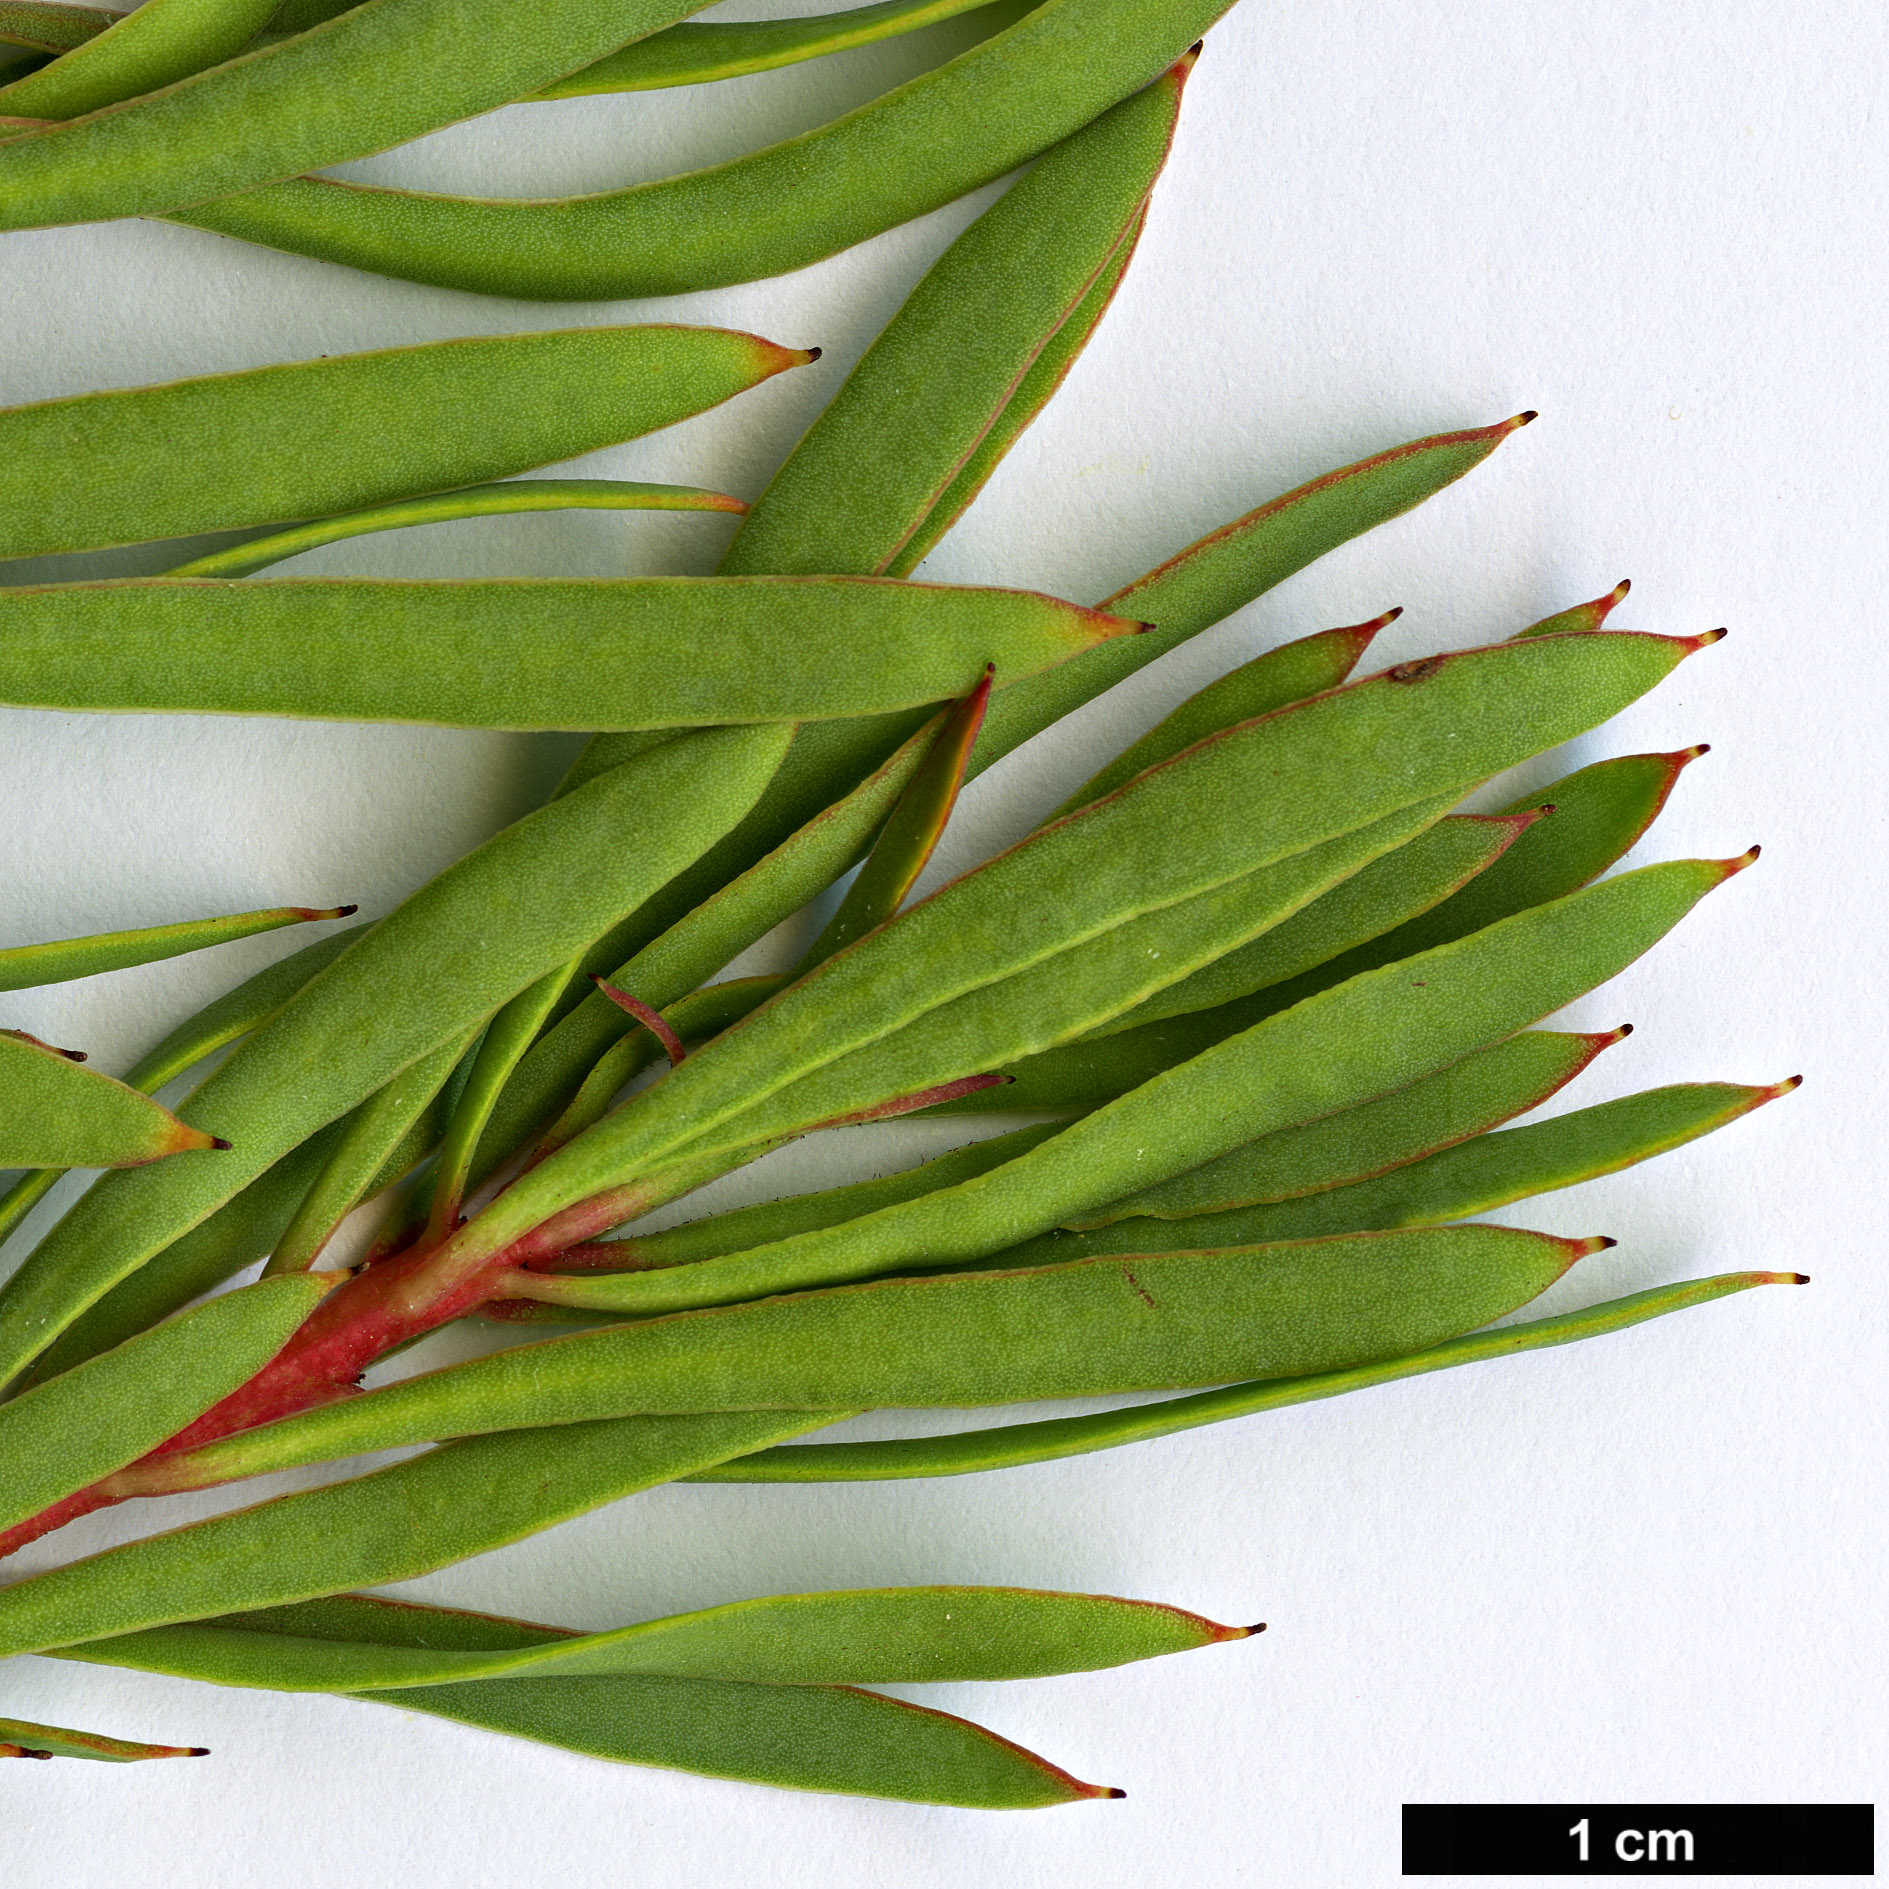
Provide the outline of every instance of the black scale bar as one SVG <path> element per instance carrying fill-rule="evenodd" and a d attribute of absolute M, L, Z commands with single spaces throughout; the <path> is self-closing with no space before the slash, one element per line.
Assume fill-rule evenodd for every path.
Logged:
<path fill-rule="evenodd" d="M 1623 1805 L 1571 1804 L 1563 1805 L 1404 1805 L 1402 1874 L 1406 1875 L 1874 1876 L 1874 1813 L 1872 1805 Z"/>

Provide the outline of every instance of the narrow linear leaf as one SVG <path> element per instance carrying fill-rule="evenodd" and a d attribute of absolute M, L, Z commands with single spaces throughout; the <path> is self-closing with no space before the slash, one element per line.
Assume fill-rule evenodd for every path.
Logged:
<path fill-rule="evenodd" d="M 627 1495 L 829 1422 L 827 1415 L 773 1413 L 564 1427 L 550 1435 L 525 1432 L 471 1439 L 351 1480 L 293 1494 L 129 1543 L 0 1588 L 0 1657 L 409 1579 L 518 1539 Z"/>
<path fill-rule="evenodd" d="M 1206 1248 L 1450 1222 L 1624 1169 L 1715 1131 L 1799 1086 L 1796 1078 L 1776 1085 L 1688 1084 L 1648 1091 L 1535 1124 L 1475 1137 L 1378 1177 L 1295 1198 L 1161 1222 L 1123 1221 L 1097 1230 L 1041 1236 L 1003 1255 L 1008 1263 L 1038 1265 L 1114 1252 L 1140 1252 L 1155 1242 Z"/>
<path fill-rule="evenodd" d="M 175 1747 L 129 1742 L 91 1733 L 18 1720 L 0 1719 L 0 1757 L 43 1759 L 62 1757 L 120 1763 L 172 1757 L 199 1757 L 209 1755 L 206 1747 Z"/>
<path fill-rule="evenodd" d="M 1342 1394 L 1435 1371 L 1598 1337 L 1761 1285 L 1809 1283 L 1796 1273 L 1745 1272 L 1663 1286 L 1563 1315 L 1478 1332 L 1414 1354 L 1335 1373 L 1231 1386 L 1193 1396 L 1092 1415 L 905 1440 L 779 1447 L 693 1474 L 688 1480 L 729 1482 L 870 1480 L 962 1474 L 1054 1460 L 1182 1432 L 1193 1428 Z"/>
<path fill-rule="evenodd" d="M 246 1035 L 351 943 L 364 925 L 329 936 L 258 973 L 181 1024 L 133 1066 L 123 1079 L 131 1087 L 151 1095 L 213 1052 Z M 0 1241 L 5 1241 L 69 1169 L 47 1168 L 28 1171 L 0 1196 Z M 131 1329 L 142 1329 L 148 1318 Z"/>
<path fill-rule="evenodd" d="M 955 806 L 969 752 L 976 739 L 988 704 L 993 675 L 988 670 L 978 686 L 946 715 L 912 781 L 899 800 L 861 870 L 833 916 L 797 967 L 802 974 L 896 914 L 927 865 Z"/>
<path fill-rule="evenodd" d="M 646 324 L 469 338 L 76 396 L 0 410 L 0 558 L 36 556 L 337 514 L 504 477 L 646 434 L 716 405 L 814 356 L 735 331 Z"/>
<path fill-rule="evenodd" d="M 245 1381 L 270 1360 L 336 1281 L 304 1278 L 240 1288 L 163 1324 L 0 1407 L 0 1530 L 10 1527 L 146 1454 Z"/>
<path fill-rule="evenodd" d="M 1298 1375 L 1400 1354 L 1491 1321 L 1536 1296 L 1597 1244 L 1478 1225 L 1202 1253 L 1162 1253 L 1013 1271 L 885 1280 L 652 1319 L 544 1342 L 426 1374 L 153 1462 L 122 1480 L 126 1493 L 185 1488 L 447 1436 L 668 1412 L 970 1405 L 1204 1385 L 1255 1375 Z M 599 1302 L 633 1275 L 547 1281 Z"/>
<path fill-rule="evenodd" d="M 1317 633 L 1273 649 L 1222 677 L 1196 693 L 1089 780 L 1042 823 L 1048 825 L 1116 791 L 1140 773 L 1229 728 L 1339 686 L 1347 680 L 1376 635 L 1403 613 L 1395 608 L 1367 622 Z"/>
<path fill-rule="evenodd" d="M 710 731 L 674 740 L 515 823 L 429 883 L 365 933 L 256 1031 L 190 1098 L 185 1114 L 239 1144 L 215 1162 L 169 1163 L 135 1174 L 109 1177 L 85 1194 L 0 1290 L 0 1379 L 11 1377 L 112 1286 L 222 1205 L 292 1149 L 578 950 L 710 844 L 751 806 L 781 750 L 758 752 L 750 739 Z M 654 826 L 645 817 L 650 804 L 671 806 L 673 816 Z M 361 1044 L 359 1052 L 337 1057 L 336 1043 Z"/>
<path fill-rule="evenodd" d="M 743 500 L 694 487 L 607 480 L 513 480 L 398 501 L 318 520 L 191 560 L 164 573 L 170 577 L 231 578 L 249 575 L 319 546 L 377 532 L 477 517 L 572 509 L 682 511 L 739 514 L 747 510 Z"/>
<path fill-rule="evenodd" d="M 0 7 L 0 41 L 49 53 L 63 53 L 97 36 L 124 16 L 117 11 L 69 4 L 64 0 L 6 0 Z"/>
<path fill-rule="evenodd" d="M 1121 939 L 1125 917 L 1185 899 L 1436 794 L 1449 796 L 1608 715 L 1647 689 L 1697 644 L 1604 633 L 1589 638 L 1558 637 L 1427 659 L 1246 723 L 1138 777 L 1134 784 L 965 875 L 785 992 L 535 1169 L 441 1253 L 439 1278 L 453 1277 L 568 1205 L 660 1164 L 673 1148 L 707 1152 L 710 1133 L 755 1141 L 847 1111 L 825 1087 L 805 1084 L 806 1108 L 770 1098 L 853 1049 L 911 1030 L 916 1018 L 1052 958 L 1058 946 L 1104 934 Z M 954 1065 L 919 1070 L 901 1061 L 895 1095 L 1000 1063 L 1003 1045 L 970 1032 L 952 1038 Z M 1183 958 L 1165 978 L 1150 972 L 1141 996 L 1197 967 Z M 1195 1156 L 1189 1167 L 1251 1136 L 1243 1134 Z M 1527 674 L 1505 668 L 1520 655 L 1541 663 Z M 1235 826 L 1221 817 L 1228 804 L 1249 810 Z M 1028 928 L 1013 922 L 1019 908 L 1043 915 Z"/>
<path fill-rule="evenodd" d="M 1022 378 L 1089 292 L 1144 207 L 1170 146 L 1187 73 L 1177 67 L 1053 149 L 962 234 L 919 283 L 779 470 L 738 531 L 721 568 L 736 573 L 884 572 L 928 516 L 1012 399 Z"/>
<path fill-rule="evenodd" d="M 687 1264 L 839 1223 L 984 1173 L 1035 1146 L 1058 1130 L 1051 1124 L 1024 1128 L 971 1144 L 884 1178 L 756 1205 L 584 1249 L 584 1263 L 598 1267 L 651 1268 Z M 573 1255 L 566 1253 L 556 1261 L 560 1270 L 569 1269 Z"/>
<path fill-rule="evenodd" d="M 938 208 L 1040 155 L 1161 76 L 1227 9 L 1229 0 L 1045 0 L 1015 23 L 936 68 L 817 129 L 715 167 L 620 190 L 531 202 L 404 191 L 305 177 L 251 191 L 252 176 L 157 203 L 158 190 L 82 189 L 74 177 L 51 219 L 170 211 L 181 222 L 377 273 L 483 293 L 556 300 L 610 300 L 681 293 L 786 273 Z M 19 171 L 12 215 L 48 218 L 48 170 L 67 180 L 83 147 L 74 143 L 62 164 L 39 157 L 34 185 Z M 288 165 L 284 177 L 334 162 L 333 155 Z"/>
<path fill-rule="evenodd" d="M 910 576 L 976 499 L 1004 459 L 1068 377 L 1115 299 L 1135 254 L 1146 223 L 1146 209 L 1133 222 L 1091 286 L 1023 374 L 1009 398 L 927 514 L 884 568 L 889 576 Z"/>
<path fill-rule="evenodd" d="M 1353 976 L 1472 933 L 1522 910 L 1562 896 L 1589 882 L 1626 853 L 1656 818 L 1682 769 L 1708 749 L 1697 747 L 1671 754 L 1637 755 L 1597 763 L 1532 794 L 1504 811 L 1513 815 L 1554 805 L 1554 815 L 1529 826 L 1496 863 L 1431 909 L 1301 973 L 1220 1006 L 1138 1025 L 1125 1018 L 1117 1031 L 1090 1044 L 1070 1044 L 1003 1070 L 1013 1078 L 1005 1106 L 1085 1112 L 1126 1093 L 1166 1068 Z M 975 1097 L 949 1105 L 949 1113 L 977 1112 L 988 1105 Z"/>
<path fill-rule="evenodd" d="M 0 114 L 38 119 L 70 119 L 164 87 L 234 57 L 268 23 L 273 0 L 145 0 L 143 4 L 34 73 L 0 89 Z"/>
<path fill-rule="evenodd" d="M 475 1033 L 454 1038 L 412 1064 L 347 1117 L 322 1167 L 275 1247 L 264 1276 L 303 1273 L 312 1268 L 341 1224 L 370 1194 L 388 1163 L 425 1112 L 432 1108 L 473 1044 Z"/>
<path fill-rule="evenodd" d="M 982 1809 L 1028 1809 L 1124 1795 L 1112 1788 L 1088 1784 L 999 1735 L 949 1714 L 849 1688 L 752 1686 L 712 1680 L 575 1679 L 491 1682 L 355 1695 L 618 1762 L 644 1764 L 785 1787 Z"/>
<path fill-rule="evenodd" d="M 727 838 L 603 941 L 586 970 L 598 970 L 661 1006 L 701 983 L 861 858 L 926 745 L 923 730 L 872 723 L 805 725 L 757 808 Z M 1337 545 L 1432 497 L 1484 461 L 1521 421 L 1412 442 L 1315 480 L 1199 541 L 1141 581 L 1163 616 L 1159 629 L 1131 641 L 1160 654 L 1214 624 Z M 526 1059 L 499 1104 L 483 1172 L 529 1147 L 567 1104 L 596 1062 L 625 1032 L 620 1012 L 591 996 L 561 1019 Z M 1019 683 L 997 695 L 966 769 L 971 777 L 1063 715 L 1125 678 L 1140 662 L 1098 668 L 1092 652 L 1057 673 L 1076 676 L 1076 687 L 1045 695 L 1045 677 Z M 616 736 L 593 742 L 587 753 L 600 766 Z M 1003 704 L 1024 690 L 1014 714 Z"/>
<path fill-rule="evenodd" d="M 961 694 L 987 662 L 1009 675 L 1027 674 L 1138 625 L 1031 593 L 937 587 L 861 579 L 390 580 L 277 578 L 244 583 L 158 577 L 0 590 L 0 699 L 19 706 L 302 716 L 516 729 L 649 728 L 848 717 L 922 705 Z"/>
<path fill-rule="evenodd" d="M 548 100 L 705 83 L 775 69 L 887 39 L 968 14 L 968 23 L 984 37 L 1014 22 L 1024 8 L 1017 0 L 880 0 L 876 3 L 795 19 L 730 22 L 684 22 L 636 42 L 531 95 L 533 99 Z"/>
<path fill-rule="evenodd" d="M 1601 597 L 1550 616 L 1516 634 L 1521 638 L 1598 629 L 1611 613 L 1627 596 L 1631 588 L 1630 580 L 1623 580 L 1613 590 Z"/>
<path fill-rule="evenodd" d="M 736 1300 L 990 1254 L 1222 1155 L 1263 1135 L 1320 1118 L 1396 1090 L 1529 1027 L 1624 968 L 1674 926 L 1707 893 L 1748 863 L 1676 861 L 1623 875 L 1324 992 L 1180 1063 L 984 1176 L 840 1225 L 688 1268 L 625 1276 L 615 1281 L 616 1309 L 652 1312 Z"/>
<path fill-rule="evenodd" d="M 458 1643 L 483 1638 L 478 1617 L 435 1619 L 440 1610 L 362 1596 L 344 1596 L 210 1622 L 159 1628 L 68 1651 L 62 1656 L 236 1686 L 279 1690 L 352 1691 L 511 1678 L 659 1676 L 799 1685 L 1000 1681 L 1097 1670 L 1250 1637 L 1253 1628 L 1225 1627 L 1178 1608 L 1111 1597 L 1002 1587 L 937 1586 L 778 1595 L 590 1634 L 507 1621 L 532 1637 L 521 1646 L 485 1649 Z M 410 1644 L 375 1644 L 368 1632 L 404 1628 Z"/>
<path fill-rule="evenodd" d="M 133 1167 L 192 1150 L 226 1149 L 229 1143 L 185 1123 L 129 1085 L 80 1066 L 64 1054 L 14 1032 L 0 1031 L 0 1166 L 32 1168 Z"/>
<path fill-rule="evenodd" d="M 149 929 L 102 934 L 0 950 L 0 991 L 10 991 L 67 981 L 165 959 L 287 926 L 351 916 L 358 908 L 352 905 L 329 909 L 285 907 Z"/>
<path fill-rule="evenodd" d="M 1602 1033 L 1523 1032 L 1376 1099 L 1266 1136 L 1162 1183 L 1124 1196 L 1092 1214 L 1071 1216 L 1068 1226 L 1087 1231 L 1138 1215 L 1175 1219 L 1316 1193 L 1369 1179 L 1482 1133 L 1541 1104 L 1587 1069 L 1595 1057 L 1630 1033 L 1624 1028 Z"/>

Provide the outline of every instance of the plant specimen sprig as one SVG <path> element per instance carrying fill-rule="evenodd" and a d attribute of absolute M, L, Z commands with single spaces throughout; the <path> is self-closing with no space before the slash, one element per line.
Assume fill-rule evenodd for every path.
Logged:
<path fill-rule="evenodd" d="M 1608 628 L 1625 586 L 1493 644 L 1354 674 L 1393 613 L 1290 642 L 1209 685 L 1097 773 L 1022 842 L 912 902 L 962 785 L 1055 722 L 1332 549 L 1464 477 L 1532 416 L 1410 442 L 1263 503 L 1097 603 L 907 581 L 1069 371 L 1130 265 L 1211 5 L 1059 0 L 1005 14 L 969 52 L 818 133 L 700 176 L 567 205 L 489 206 L 287 177 L 506 98 L 748 68 L 964 10 L 899 4 L 787 29 L 668 27 L 689 8 L 552 9 L 479 27 L 478 58 L 440 79 L 440 8 L 373 0 L 351 11 L 291 4 L 256 51 L 56 128 L 0 142 L 0 201 L 12 221 L 160 212 L 428 281 L 538 295 L 651 293 L 795 267 L 1045 153 L 937 262 L 754 504 L 689 488 L 491 481 L 671 423 L 813 356 L 746 335 L 653 326 L 464 341 L 0 412 L 22 493 L 13 555 L 240 527 L 268 534 L 155 577 L 0 592 L 0 701 L 87 710 L 209 710 L 597 732 L 555 796 L 374 922 L 322 939 L 228 994 L 113 1085 L 38 1045 L 0 1040 L 0 1157 L 37 1169 L 0 1207 L 10 1229 L 60 1169 L 120 1157 L 0 1287 L 0 1552 L 106 1507 L 419 1444 L 403 1462 L 134 1540 L 0 1588 L 0 1650 L 393 1703 L 599 1755 L 799 1786 L 996 1807 L 1110 1795 L 974 1726 L 858 1687 L 1084 1670 L 1247 1636 L 1178 1610 L 1106 1597 L 953 1587 L 786 1596 L 590 1634 L 364 1596 L 665 1481 L 896 1479 L 1036 1462 L 1610 1331 L 1796 1274 L 1734 1273 L 1492 1330 L 1609 1241 L 1469 1222 L 1483 1211 L 1635 1163 L 1746 1116 L 1795 1085 L 1681 1084 L 1513 1129 L 1624 1036 L 1538 1027 L 1635 960 L 1752 858 L 1668 861 L 1611 876 L 1701 749 L 1605 760 L 1493 814 L 1454 812 L 1467 794 L 1611 718 L 1717 639 Z M 432 519 L 564 503 L 742 512 L 714 577 L 402 584 L 251 576 L 320 542 Z M 646 1216 L 799 1137 L 863 1121 L 1026 1107 L 1040 1119 L 895 1175 L 646 1231 Z M 874 1444 L 799 1440 L 861 1410 L 977 1406 L 1134 1391 L 1189 1393 L 1136 1409 Z M 860 865 L 832 919 L 791 969 L 717 981 L 734 957 Z M 513 1341 L 492 1355 L 361 1388 L 391 1354 L 466 1317 Z M 134 961 L 140 945 L 85 940 L 11 955 L 21 975 Z M 36 1726 L 0 1724 L 19 1754 L 176 1755 Z M 238 443 L 194 489 L 157 476 L 183 430 Z M 323 1270 L 343 1221 L 373 1199 L 385 1210 L 364 1256 Z M 235 1043 L 172 1117 L 141 1094 Z M 298 111 L 304 72 L 337 89 L 331 113 Z M 283 913 L 181 928 L 205 944 Z M 262 127 L 239 151 L 221 128 L 239 110 Z M 262 1279 L 194 1302 L 264 1258 Z"/>

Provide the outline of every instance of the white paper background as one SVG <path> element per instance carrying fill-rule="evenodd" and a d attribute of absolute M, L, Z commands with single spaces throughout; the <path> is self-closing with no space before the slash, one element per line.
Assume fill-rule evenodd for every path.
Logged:
<path fill-rule="evenodd" d="M 1800 1267 L 1812 1288 L 1751 1294 L 1590 1346 L 1481 1367 L 1069 1463 L 942 1483 L 800 1489 L 674 1488 L 643 1496 L 405 1591 L 592 1627 L 773 1591 L 933 1580 L 1015 1582 L 1154 1596 L 1272 1629 L 1259 1640 L 1110 1674 L 925 1693 L 1130 1794 L 1125 1802 L 1010 1817 L 798 1796 L 588 1761 L 358 1704 L 252 1695 L 30 1659 L 4 1669 L 6 1713 L 217 1749 L 197 1765 L 7 1767 L 0 1848 L 13 1881 L 49 1885 L 446 1884 L 1368 1884 L 1395 1877 L 1401 1801 L 1862 1800 L 1883 1777 L 1881 1144 L 1884 598 L 1883 15 L 1874 7 L 1425 4 L 1245 4 L 1213 32 L 1129 283 L 1083 362 L 927 572 L 1096 597 L 1214 525 L 1318 472 L 1404 439 L 1537 406 L 1544 416 L 1460 487 L 1301 575 L 981 782 L 947 848 L 957 866 L 1024 828 L 1094 764 L 1207 678 L 1282 639 L 1405 604 L 1382 660 L 1498 636 L 1633 576 L 1624 627 L 1734 633 L 1648 700 L 1528 779 L 1611 753 L 1711 741 L 1642 856 L 1766 854 L 1570 1022 L 1638 1027 L 1582 1084 L 1580 1103 L 1674 1079 L 1809 1077 L 1801 1095 L 1660 1162 L 1514 1211 L 1518 1223 L 1621 1239 L 1550 1295 L 1554 1309 L 1708 1271 Z M 356 900 L 377 913 L 545 792 L 569 743 L 430 730 L 0 714 L 0 945 L 275 903 Z M 754 491 L 982 195 L 792 278 L 656 303 L 544 308 L 390 283 L 152 223 L 9 236 L 0 241 L 0 400 L 10 402 L 385 344 L 621 319 L 716 321 L 827 349 L 820 365 L 577 470 Z M 703 91 L 512 109 L 361 168 L 359 174 L 500 193 L 596 188 L 693 167 L 815 123 L 916 68 L 910 45 Z M 427 574 L 706 569 L 725 524 L 576 514 L 438 527 L 317 554 L 302 569 Z M 7 1018 L 121 1068 L 183 1014 L 302 939 L 283 937 L 8 1001 Z M 4 579 L 161 568 L 146 551 L 8 567 Z M 57 1557 L 120 1537 L 117 1515 L 62 1536 Z M 845 1155 L 868 1171 L 903 1144 L 889 1131 Z"/>

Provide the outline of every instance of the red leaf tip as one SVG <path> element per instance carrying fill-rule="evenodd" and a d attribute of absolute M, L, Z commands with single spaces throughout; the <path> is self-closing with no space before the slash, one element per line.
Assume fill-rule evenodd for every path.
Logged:
<path fill-rule="evenodd" d="M 1718 862 L 1723 868 L 1724 876 L 1728 878 L 1748 868 L 1757 861 L 1761 853 L 1761 846 L 1753 845 L 1744 853 L 1734 858 Z"/>
<path fill-rule="evenodd" d="M 655 1035 L 661 1043 L 672 1065 L 677 1066 L 685 1060 L 686 1052 L 680 1038 L 660 1013 L 625 991 L 616 987 L 598 973 L 591 973 L 591 980 L 599 992 Z"/>
<path fill-rule="evenodd" d="M 1761 1092 L 1767 1101 L 1776 1099 L 1793 1092 L 1802 1086 L 1805 1077 L 1799 1074 L 1772 1085 Z"/>
<path fill-rule="evenodd" d="M 816 346 L 803 351 L 805 356 L 805 364 L 812 364 L 822 358 L 824 350 Z"/>
<path fill-rule="evenodd" d="M 1677 639 L 1687 645 L 1687 653 L 1694 653 L 1724 640 L 1729 633 L 1727 627 L 1721 626 L 1694 637 Z"/>
<path fill-rule="evenodd" d="M 233 1147 L 233 1143 L 225 1138 L 213 1136 L 210 1141 L 210 1149 L 220 1151 L 230 1151 Z"/>
<path fill-rule="evenodd" d="M 1677 767 L 1684 767 L 1711 752 L 1711 745 L 1707 743 L 1700 743 L 1686 749 L 1677 751 L 1668 757 Z"/>
<path fill-rule="evenodd" d="M 1501 434 L 1507 434 L 1529 425 L 1539 417 L 1539 411 L 1530 409 L 1522 412 L 1500 423 L 1493 430 Z"/>
<path fill-rule="evenodd" d="M 337 919 L 352 915 L 360 909 L 358 904 L 348 904 L 339 907 L 331 908 L 291 908 L 302 922 L 317 922 Z"/>

